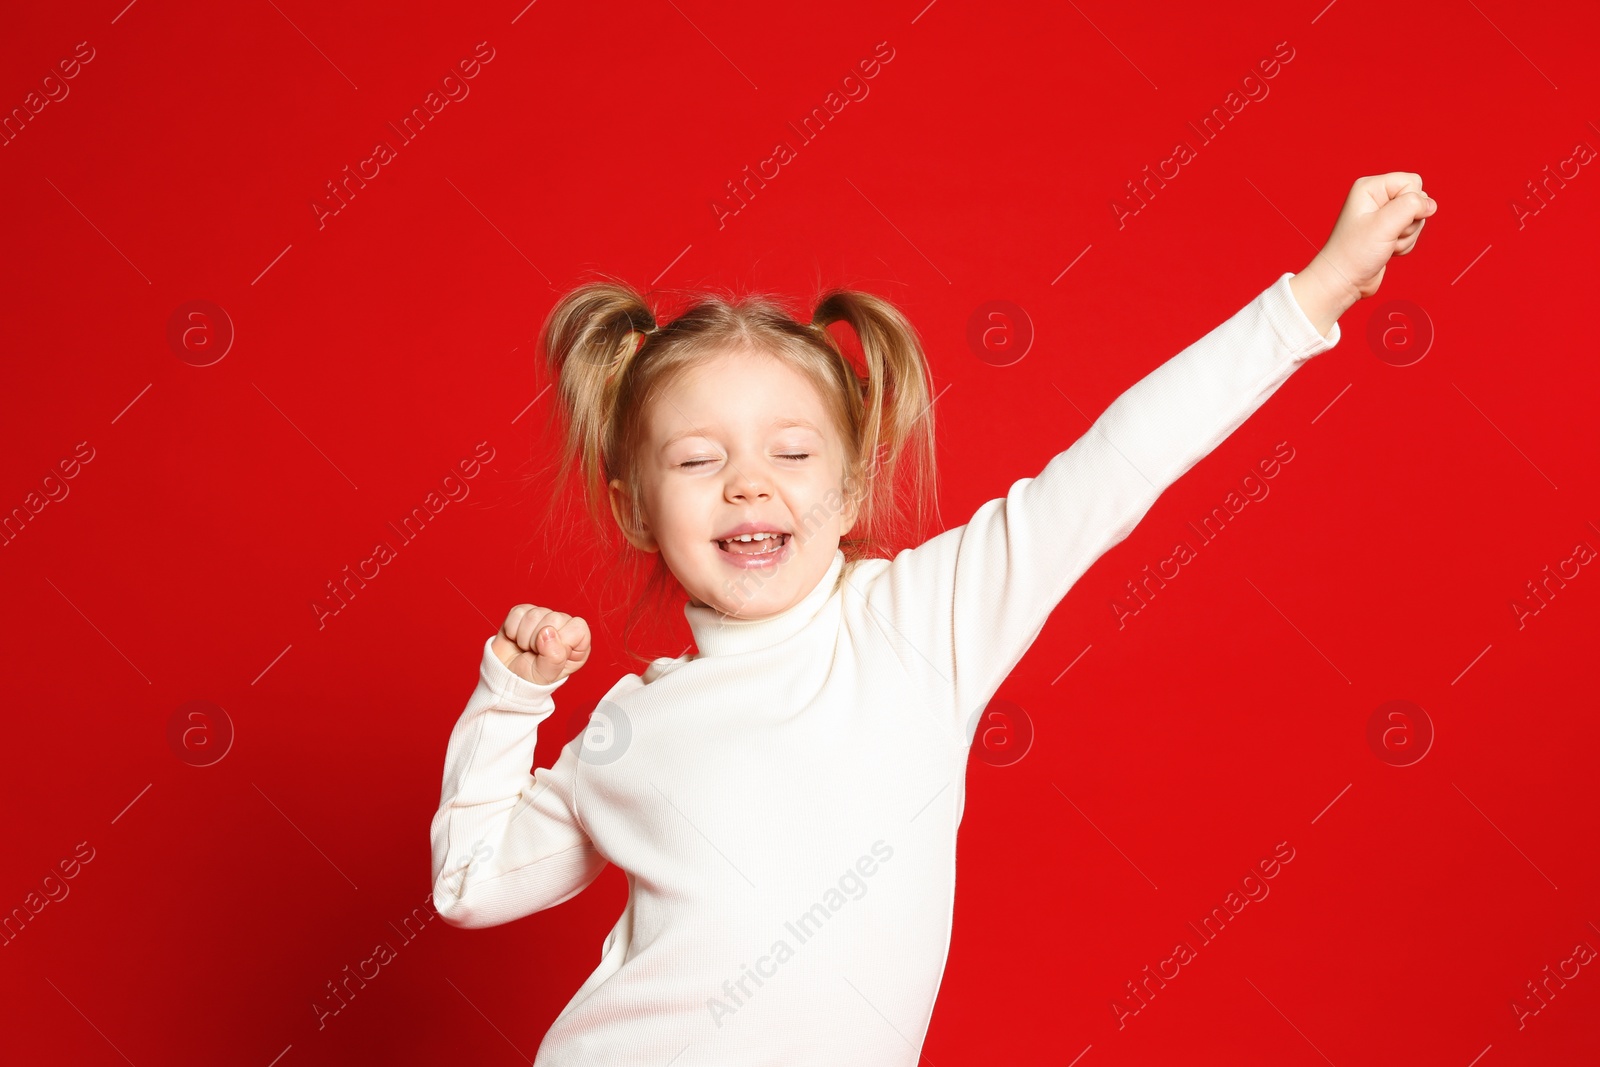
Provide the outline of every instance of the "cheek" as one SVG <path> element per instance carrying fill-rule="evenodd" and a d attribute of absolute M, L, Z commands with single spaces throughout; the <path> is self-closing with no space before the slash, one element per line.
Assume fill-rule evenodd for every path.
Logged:
<path fill-rule="evenodd" d="M 655 502 L 655 513 L 658 518 L 656 526 L 659 532 L 678 540 L 696 540 L 708 535 L 709 527 L 717 511 L 717 499 L 708 484 L 681 486 L 668 497 L 660 497 Z"/>
<path fill-rule="evenodd" d="M 841 501 L 835 486 L 825 480 L 818 484 L 808 487 L 804 496 L 796 500 L 791 518 L 803 532 L 813 536 L 833 531 L 837 526 L 840 516 Z"/>

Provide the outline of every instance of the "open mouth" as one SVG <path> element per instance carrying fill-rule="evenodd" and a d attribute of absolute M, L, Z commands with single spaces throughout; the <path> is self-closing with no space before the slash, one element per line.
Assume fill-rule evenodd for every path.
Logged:
<path fill-rule="evenodd" d="M 746 535 L 749 539 L 741 538 L 713 541 L 723 558 L 742 566 L 762 565 L 780 560 L 787 557 L 792 536 L 788 534 L 770 535 Z"/>

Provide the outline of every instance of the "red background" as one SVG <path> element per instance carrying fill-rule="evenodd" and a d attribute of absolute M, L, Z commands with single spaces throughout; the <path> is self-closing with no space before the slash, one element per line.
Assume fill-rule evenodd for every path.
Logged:
<path fill-rule="evenodd" d="M 568 904 L 486 932 L 430 923 L 408 944 L 393 930 L 429 893 L 429 837 L 448 732 L 473 687 L 480 646 L 512 604 L 530 599 L 590 618 L 599 648 L 539 740 L 547 764 L 622 670 L 620 615 L 588 576 L 595 560 L 540 558 L 535 439 L 548 400 L 532 341 L 555 296 L 602 269 L 648 287 L 758 287 L 804 299 L 822 285 L 854 285 L 898 302 L 923 334 L 937 382 L 943 524 L 953 526 L 1073 442 L 1116 395 L 1316 252 L 1358 176 L 1415 170 L 1440 204 L 1412 256 L 1392 261 L 1381 292 L 1343 316 L 1343 342 L 1307 365 L 1080 580 L 999 694 L 1024 708 L 1037 736 L 1020 763 L 970 762 L 953 946 L 923 1055 L 929 1063 L 1561 1064 L 1600 1058 L 1600 973 L 1588 965 L 1521 1028 L 1510 1003 L 1583 942 L 1600 948 L 1593 657 L 1600 580 L 1587 565 L 1520 628 L 1512 602 L 1580 543 L 1599 547 L 1592 301 L 1600 180 L 1588 165 L 1520 223 L 1512 202 L 1581 143 L 1600 148 L 1592 5 L 1310 3 L 1198 5 L 723 4 L 174 4 L 113 2 L 9 11 L 0 41 L 0 109 L 9 114 L 84 40 L 95 56 L 0 152 L 5 221 L 2 511 L 22 508 L 81 441 L 94 451 L 60 498 L 9 531 L 0 561 L 7 634 L 4 913 L 23 906 L 82 841 L 94 855 L 0 952 L 7 1038 L 21 1063 L 523 1063 L 590 968 L 627 892 L 615 867 Z M 1122 629 L 1108 605 L 1285 440 L 1296 459 Z M 495 53 L 457 100 L 321 228 L 311 203 L 484 40 Z M 485 440 L 497 458 L 375 579 L 320 628 L 312 603 Z M 1224 132 L 1120 228 L 1109 204 L 1282 43 L 1295 53 Z M 1038 334 L 1025 359 L 997 368 L 966 344 L 974 310 L 991 299 L 1015 302 Z M 1415 701 L 1437 733 L 1422 761 L 1394 767 L 1367 743 L 1367 720 L 1393 699 Z M 1366 338 L 1376 308 L 1400 298 L 1419 305 L 1437 335 L 1423 360 L 1395 367 Z M 219 704 L 236 735 L 220 763 L 191 766 L 167 729 L 190 700 Z M 167 341 L 168 320 L 190 299 L 219 305 L 237 336 L 209 367 Z M 1188 930 L 1282 841 L 1296 856 L 1212 945 Z M 894 55 L 811 144 L 789 130 L 882 42 Z M 1110 1003 L 1183 938 L 1199 956 L 1121 1028 Z M 312 1004 L 384 939 L 399 955 L 320 1030 Z M 798 155 L 721 226 L 715 203 L 782 138 Z M 676 656 L 689 638 L 680 614 L 652 651 Z"/>

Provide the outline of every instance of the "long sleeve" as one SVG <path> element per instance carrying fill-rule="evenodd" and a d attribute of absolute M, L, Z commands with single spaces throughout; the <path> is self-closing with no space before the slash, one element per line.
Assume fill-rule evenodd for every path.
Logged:
<path fill-rule="evenodd" d="M 474 929 L 507 922 L 565 902 L 593 882 L 608 862 L 597 852 L 578 818 L 574 786 L 579 746 L 568 744 L 552 767 L 530 772 L 538 729 L 554 710 L 553 694 L 567 679 L 546 685 L 530 682 L 509 671 L 492 651 L 493 637 L 485 641 L 477 686 L 448 737 L 440 806 L 431 823 L 433 906 L 450 924 Z"/>
<path fill-rule="evenodd" d="M 1097 558 L 1127 537 L 1163 491 L 1242 425 L 1306 359 L 1336 345 L 1340 336 L 1337 322 L 1328 338 L 1318 333 L 1294 298 L 1286 272 L 1238 312 L 1122 393 L 1072 446 L 1055 456 L 1037 477 L 1017 480 L 1005 495 L 982 504 L 968 522 L 902 552 L 873 576 L 865 594 L 871 615 L 889 635 L 906 667 L 932 679 L 951 695 L 957 730 L 969 731 L 977 715 L 1038 636 L 1053 609 Z"/>

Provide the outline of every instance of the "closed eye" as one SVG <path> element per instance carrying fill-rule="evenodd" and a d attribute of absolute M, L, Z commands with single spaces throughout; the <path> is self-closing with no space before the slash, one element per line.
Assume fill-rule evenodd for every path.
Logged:
<path fill-rule="evenodd" d="M 679 467 L 691 468 L 713 461 L 708 459 L 698 459 L 679 463 Z M 784 458 L 798 460 L 809 458 L 811 454 L 807 453 L 800 454 L 782 454 L 780 458 Z"/>

